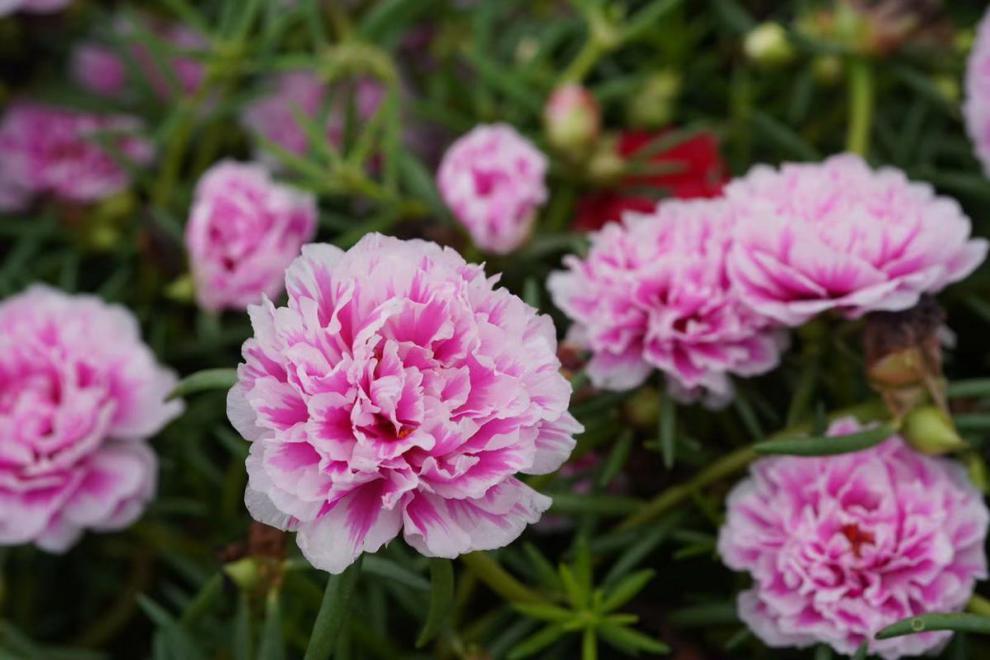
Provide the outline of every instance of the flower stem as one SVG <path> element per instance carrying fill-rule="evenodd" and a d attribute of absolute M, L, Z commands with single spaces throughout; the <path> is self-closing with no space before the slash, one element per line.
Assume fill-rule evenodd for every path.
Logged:
<path fill-rule="evenodd" d="M 512 602 L 531 603 L 545 602 L 545 598 L 530 589 L 517 580 L 486 552 L 479 551 L 463 555 L 460 558 L 467 568 L 493 591 Z"/>
<path fill-rule="evenodd" d="M 859 57 L 853 57 L 848 60 L 849 108 L 850 113 L 847 136 L 847 150 L 865 157 L 868 153 L 872 123 L 874 99 L 873 73 L 870 64 L 866 59 Z"/>
<path fill-rule="evenodd" d="M 630 515 L 618 525 L 617 530 L 625 530 L 653 520 L 690 499 L 693 494 L 710 485 L 743 469 L 759 456 L 751 445 L 736 450 L 720 459 L 685 483 L 669 488 L 647 503 L 638 511 Z M 844 409 L 832 414 L 830 418 L 852 416 L 862 421 L 873 420 L 883 417 L 887 412 L 879 399 L 871 401 Z M 784 429 L 770 436 L 768 440 L 779 439 L 807 431 L 810 427 L 810 423 L 802 423 Z"/>
<path fill-rule="evenodd" d="M 326 660 L 332 656 L 342 629 L 350 612 L 350 602 L 360 571 L 360 558 L 339 575 L 329 575 L 322 603 L 316 619 L 305 655 L 303 660 Z"/>

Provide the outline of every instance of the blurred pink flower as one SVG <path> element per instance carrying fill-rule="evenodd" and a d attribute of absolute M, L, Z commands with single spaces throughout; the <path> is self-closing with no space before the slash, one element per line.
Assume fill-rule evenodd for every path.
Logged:
<path fill-rule="evenodd" d="M 517 248 L 529 237 L 538 209 L 547 199 L 545 180 L 547 160 L 539 150 L 507 124 L 478 125 L 454 142 L 444 155 L 437 174 L 439 192 L 455 217 L 466 227 L 476 245 L 486 251 L 505 255 Z"/>
<path fill-rule="evenodd" d="M 852 654 L 862 642 L 868 642 L 871 652 L 888 659 L 935 650 L 949 639 L 951 632 L 929 632 L 875 642 L 872 637 L 880 629 L 899 620 L 927 612 L 961 611 L 973 593 L 975 581 L 988 576 L 984 546 L 989 516 L 981 494 L 970 484 L 964 469 L 951 460 L 920 455 L 895 436 L 879 445 L 859 452 L 826 457 L 778 457 L 761 459 L 752 465 L 750 477 L 737 485 L 728 498 L 727 520 L 720 533 L 718 548 L 724 562 L 732 569 L 751 573 L 754 585 L 738 597 L 739 616 L 770 647 L 806 647 L 818 643 L 828 644 L 840 654 Z M 829 435 L 847 435 L 862 428 L 853 418 L 847 418 L 833 423 Z"/>
<path fill-rule="evenodd" d="M 197 92 L 205 79 L 204 64 L 185 53 L 206 50 L 209 44 L 203 35 L 191 28 L 180 23 L 172 23 L 148 16 L 138 16 L 137 21 L 121 16 L 114 21 L 113 29 L 129 46 L 128 53 L 156 96 L 163 100 L 173 100 L 178 95 L 191 95 Z M 119 97 L 127 91 L 130 74 L 118 50 L 95 42 L 83 42 L 73 50 L 71 62 L 72 76 L 81 87 L 95 94 L 110 97 Z M 145 42 L 149 37 L 144 33 L 150 33 L 151 37 L 164 42 L 166 48 L 177 52 L 164 62 L 158 62 Z"/>
<path fill-rule="evenodd" d="M 137 322 L 128 310 L 85 295 L 72 296 L 38 284 L 0 304 L 0 545 L 31 543 L 52 552 L 66 551 L 86 529 L 105 531 L 125 528 L 139 516 L 155 492 L 157 461 L 146 440 L 182 411 L 181 402 L 164 400 L 177 381 L 172 373 L 158 365 L 153 354 L 141 340 Z"/>
<path fill-rule="evenodd" d="M 799 325 L 818 313 L 834 309 L 853 319 L 871 311 L 900 311 L 916 305 L 922 293 L 935 293 L 970 274 L 986 258 L 987 242 L 983 239 L 970 239 L 970 221 L 953 199 L 936 196 L 929 184 L 910 182 L 901 171 L 891 168 L 872 170 L 860 157 L 845 153 L 814 164 L 785 164 L 779 169 L 758 165 L 726 187 L 725 194 L 738 216 L 735 244 L 729 256 L 729 273 L 743 300 L 754 309 L 789 325 Z"/>
<path fill-rule="evenodd" d="M 318 213 L 314 196 L 273 180 L 262 165 L 222 161 L 204 173 L 197 186 L 185 237 L 199 305 L 208 310 L 232 309 L 243 310 L 250 304 L 259 303 L 263 295 L 277 297 L 283 288 L 285 270 L 299 254 L 301 246 L 313 239 L 316 231 Z"/>
<path fill-rule="evenodd" d="M 719 406 L 732 398 L 730 374 L 749 376 L 763 373 L 777 366 L 786 338 L 776 323 L 744 306 L 731 288 L 724 262 L 730 248 L 733 223 L 731 208 L 721 200 L 670 200 L 660 203 L 652 214 L 627 212 L 622 223 L 610 223 L 591 236 L 592 246 L 586 258 L 565 257 L 566 270 L 552 273 L 547 284 L 556 305 L 574 321 L 568 340 L 593 352 L 586 371 L 595 386 L 624 391 L 639 386 L 655 368 L 666 374 L 669 389 L 683 401 L 705 396 L 708 405 Z"/>
<path fill-rule="evenodd" d="M 71 4 L 72 0 L 0 0 L 0 16 L 4 16 L 19 11 L 34 13 L 52 13 L 63 9 Z"/>
<path fill-rule="evenodd" d="M 402 532 L 406 541 L 423 555 L 452 558 L 471 551 L 497 548 L 509 544 L 550 506 L 550 500 L 516 479 L 516 473 L 543 474 L 556 470 L 568 457 L 582 428 L 567 411 L 572 388 L 560 373 L 553 322 L 486 277 L 481 266 L 468 264 L 455 252 L 432 243 L 369 234 L 347 252 L 326 244 L 309 244 L 287 273 L 288 307 L 275 308 L 268 300 L 249 309 L 256 336 L 244 344 L 238 382 L 228 395 L 228 418 L 251 445 L 246 505 L 255 519 L 278 528 L 297 531 L 299 548 L 314 566 L 338 574 L 364 552 L 374 552 Z"/>
<path fill-rule="evenodd" d="M 124 115 L 97 115 L 28 102 L 14 102 L 0 120 L 0 208 L 6 199 L 15 202 L 5 205 L 12 211 L 18 201 L 22 207 L 32 195 L 49 194 L 63 200 L 78 202 L 94 202 L 123 191 L 130 183 L 130 176 L 97 141 L 100 136 L 112 142 L 118 152 L 134 165 L 146 165 L 154 158 L 153 144 L 138 135 L 143 125 L 138 119 Z"/>
<path fill-rule="evenodd" d="M 304 155 L 309 151 L 310 139 L 304 127 L 297 120 L 298 114 L 317 123 L 325 112 L 325 134 L 329 144 L 338 149 L 343 144 L 346 113 L 345 99 L 349 92 L 353 92 L 356 115 L 359 122 L 366 122 L 376 113 L 385 96 L 385 90 L 381 83 L 369 78 L 362 78 L 352 82 L 329 85 L 311 71 L 295 71 L 281 74 L 269 82 L 266 93 L 247 106 L 241 118 L 242 123 L 248 131 L 273 143 L 295 155 Z M 255 151 L 255 157 L 273 168 L 281 161 L 260 144 Z"/>
<path fill-rule="evenodd" d="M 975 41 L 968 59 L 965 77 L 965 101 L 963 105 L 963 111 L 967 130 L 978 158 L 981 162 L 986 175 L 990 177 L 990 9 L 988 9 L 977 28 Z"/>

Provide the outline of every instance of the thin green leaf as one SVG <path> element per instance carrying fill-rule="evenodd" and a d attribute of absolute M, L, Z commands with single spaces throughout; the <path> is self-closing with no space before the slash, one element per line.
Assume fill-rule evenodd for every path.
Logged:
<path fill-rule="evenodd" d="M 184 397 L 196 393 L 213 390 L 229 390 L 237 381 L 237 373 L 235 369 L 229 368 L 221 368 L 217 369 L 210 369 L 197 372 L 181 380 L 168 395 L 168 400 Z"/>
<path fill-rule="evenodd" d="M 990 617 L 968 613 L 930 613 L 904 619 L 882 629 L 874 635 L 876 640 L 883 640 L 906 635 L 934 631 L 947 631 L 964 632 L 990 635 Z"/>
<path fill-rule="evenodd" d="M 420 591 L 430 591 L 431 585 L 428 580 L 390 559 L 375 555 L 365 556 L 362 568 L 364 572 L 396 582 Z"/>
<path fill-rule="evenodd" d="M 280 591 L 272 590 L 266 597 L 265 619 L 262 629 L 258 655 L 258 660 L 285 660 L 285 646 L 283 637 L 280 602 Z"/>
<path fill-rule="evenodd" d="M 670 652 L 670 647 L 662 642 L 637 631 L 626 627 L 606 623 L 598 627 L 598 633 L 606 642 L 620 650 L 635 654 L 639 652 L 644 652 L 656 654 L 665 654 Z"/>
<path fill-rule="evenodd" d="M 837 436 L 786 438 L 758 443 L 753 447 L 758 454 L 777 454 L 803 456 L 821 456 L 842 454 L 860 451 L 879 444 L 891 436 L 894 431 L 890 424 L 884 424 L 877 427 L 855 433 L 842 436 Z"/>
<path fill-rule="evenodd" d="M 432 589 L 429 608 L 425 624 L 416 642 L 416 647 L 421 648 L 431 641 L 442 629 L 448 621 L 454 601 L 454 577 L 453 564 L 451 560 L 442 558 L 432 558 L 430 562 L 431 582 Z"/>
<path fill-rule="evenodd" d="M 611 591 L 602 602 L 601 611 L 606 612 L 611 612 L 621 607 L 638 594 L 650 581 L 655 576 L 655 571 L 647 569 L 632 574 L 621 580 Z"/>
<path fill-rule="evenodd" d="M 599 486 L 603 488 L 609 485 L 626 464 L 634 442 L 634 432 L 630 429 L 626 429 L 621 435 L 610 453 L 603 466 L 598 480 Z"/>
<path fill-rule="evenodd" d="M 677 408 L 676 404 L 671 396 L 664 394 L 661 401 L 659 420 L 659 442 L 664 465 L 669 470 L 675 465 L 675 441 L 677 418 Z"/>
<path fill-rule="evenodd" d="M 332 657 L 342 629 L 351 610 L 350 602 L 360 572 L 361 558 L 351 565 L 342 574 L 329 576 L 322 603 L 313 627 L 311 636 L 303 660 L 326 660 Z"/>
<path fill-rule="evenodd" d="M 571 620 L 575 617 L 575 613 L 571 610 L 549 604 L 533 603 L 513 603 L 513 607 L 523 614 L 531 618 L 543 621 L 558 623 L 563 623 Z"/>
<path fill-rule="evenodd" d="M 557 625 L 551 625 L 544 628 L 521 642 L 512 649 L 508 656 L 509 660 L 520 660 L 532 656 L 541 651 L 559 639 L 565 632 L 561 626 Z"/>

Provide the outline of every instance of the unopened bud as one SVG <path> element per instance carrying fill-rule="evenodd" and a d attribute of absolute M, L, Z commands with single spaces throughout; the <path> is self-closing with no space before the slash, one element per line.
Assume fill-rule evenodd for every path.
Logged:
<path fill-rule="evenodd" d="M 678 72 L 671 70 L 663 70 L 650 75 L 639 90 L 630 97 L 627 108 L 627 116 L 631 125 L 639 128 L 654 129 L 666 126 L 673 120 L 676 108 L 677 100 L 680 95 L 682 87 L 682 77 Z"/>
<path fill-rule="evenodd" d="M 258 584 L 261 574 L 257 559 L 253 557 L 246 557 L 239 560 L 226 564 L 223 569 L 224 572 L 230 580 L 243 590 L 248 591 L 253 590 Z"/>
<path fill-rule="evenodd" d="M 917 450 L 926 454 L 942 454 L 959 450 L 967 446 L 966 442 L 959 436 L 951 419 L 943 411 L 932 405 L 925 405 L 916 408 L 907 414 L 902 425 L 901 434 L 908 443 Z"/>
<path fill-rule="evenodd" d="M 986 463 L 981 455 L 978 452 L 970 451 L 963 454 L 961 458 L 966 467 L 969 478 L 973 485 L 981 492 L 986 493 L 990 490 L 990 478 L 988 478 L 988 472 Z"/>
<path fill-rule="evenodd" d="M 775 67 L 786 64 L 794 58 L 794 51 L 786 31 L 778 22 L 765 22 L 756 27 L 746 35 L 743 46 L 744 52 L 749 59 L 760 66 Z"/>
<path fill-rule="evenodd" d="M 642 387 L 625 403 L 625 410 L 631 424 L 637 428 L 653 430 L 657 428 L 660 412 L 661 393 L 653 387 Z"/>
<path fill-rule="evenodd" d="M 613 183 L 621 177 L 625 170 L 625 162 L 619 154 L 617 148 L 615 136 L 610 136 L 597 142 L 595 149 L 588 162 L 587 169 L 588 175 L 591 180 L 601 185 L 607 185 Z"/>
<path fill-rule="evenodd" d="M 165 292 L 166 297 L 177 302 L 188 303 L 192 302 L 195 296 L 195 289 L 193 279 L 189 273 L 181 276 L 172 282 L 166 287 Z"/>
<path fill-rule="evenodd" d="M 959 84 L 955 77 L 944 75 L 938 75 L 933 78 L 932 83 L 947 103 L 954 105 L 958 103 L 961 93 Z"/>
<path fill-rule="evenodd" d="M 844 65 L 842 59 L 835 55 L 820 55 L 815 58 L 812 63 L 812 69 L 815 80 L 820 84 L 826 86 L 831 86 L 838 82 L 842 77 Z"/>
<path fill-rule="evenodd" d="M 544 128 L 548 142 L 555 148 L 568 154 L 578 154 L 586 151 L 598 137 L 601 127 L 601 110 L 595 98 L 586 88 L 576 84 L 569 84 L 556 88 L 547 101 L 543 114 Z"/>

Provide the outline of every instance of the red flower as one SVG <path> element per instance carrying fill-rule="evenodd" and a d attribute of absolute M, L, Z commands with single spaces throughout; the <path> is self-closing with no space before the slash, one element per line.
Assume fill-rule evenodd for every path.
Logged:
<path fill-rule="evenodd" d="M 646 212 L 654 209 L 658 197 L 665 196 L 683 199 L 718 196 L 726 180 L 725 167 L 718 150 L 717 136 L 710 133 L 700 133 L 679 143 L 648 158 L 651 165 L 671 165 L 677 169 L 667 173 L 628 175 L 614 187 L 586 195 L 578 201 L 574 226 L 578 230 L 591 231 L 599 229 L 607 222 L 619 219 L 624 211 Z M 619 136 L 616 149 L 623 158 L 631 158 L 670 130 L 656 132 L 626 131 Z M 650 195 L 648 189 L 656 189 L 656 194 Z"/>

